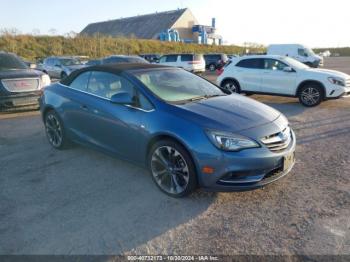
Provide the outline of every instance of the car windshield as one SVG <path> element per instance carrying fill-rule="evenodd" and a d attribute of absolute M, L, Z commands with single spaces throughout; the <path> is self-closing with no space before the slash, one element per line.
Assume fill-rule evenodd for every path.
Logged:
<path fill-rule="evenodd" d="M 291 67 L 298 69 L 306 69 L 310 67 L 292 58 L 288 57 L 284 57 L 283 60 L 288 63 Z"/>
<path fill-rule="evenodd" d="M 2 71 L 7 70 L 26 69 L 28 68 L 26 64 L 20 59 L 14 55 L 12 54 L 1 54 L 0 52 L 0 70 Z"/>
<path fill-rule="evenodd" d="M 173 103 L 184 103 L 202 99 L 206 99 L 212 97 L 225 95 L 219 88 L 207 81 L 193 74 L 181 69 L 157 69 L 159 70 L 141 71 L 132 72 L 150 91 L 163 100 Z"/>
<path fill-rule="evenodd" d="M 305 53 L 306 53 L 310 56 L 314 56 L 315 54 L 312 49 L 309 48 L 305 48 Z"/>
<path fill-rule="evenodd" d="M 81 63 L 78 59 L 60 59 L 61 64 L 65 66 L 78 65 L 82 64 Z"/>

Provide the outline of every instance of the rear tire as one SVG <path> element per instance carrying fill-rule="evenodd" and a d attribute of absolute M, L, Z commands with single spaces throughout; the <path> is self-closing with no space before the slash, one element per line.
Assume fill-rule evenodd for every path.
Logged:
<path fill-rule="evenodd" d="M 323 101 L 324 97 L 324 92 L 321 86 L 315 83 L 311 83 L 305 85 L 300 89 L 298 97 L 299 97 L 299 102 L 303 105 L 307 107 L 313 107 L 318 105 Z"/>
<path fill-rule="evenodd" d="M 222 88 L 231 93 L 239 93 L 241 92 L 239 83 L 236 81 L 232 79 L 227 79 L 229 80 L 225 80 L 221 85 Z"/>
<path fill-rule="evenodd" d="M 193 192 L 197 187 L 197 179 L 195 167 L 192 159 L 190 155 L 184 147 L 175 141 L 168 139 L 157 141 L 152 147 L 148 156 L 148 166 L 154 182 L 162 192 L 174 198 L 178 198 L 186 196 Z"/>
<path fill-rule="evenodd" d="M 214 71 L 216 70 L 216 65 L 214 64 L 210 64 L 209 66 L 209 70 L 213 72 Z"/>

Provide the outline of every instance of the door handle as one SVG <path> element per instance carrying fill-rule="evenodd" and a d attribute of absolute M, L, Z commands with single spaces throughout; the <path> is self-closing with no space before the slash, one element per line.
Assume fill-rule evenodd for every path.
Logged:
<path fill-rule="evenodd" d="M 81 105 L 80 108 L 84 110 L 88 110 L 88 107 L 85 105 Z"/>

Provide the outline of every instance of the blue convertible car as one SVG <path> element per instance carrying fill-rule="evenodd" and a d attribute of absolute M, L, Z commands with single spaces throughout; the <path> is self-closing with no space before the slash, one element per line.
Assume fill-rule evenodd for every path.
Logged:
<path fill-rule="evenodd" d="M 63 149 L 72 141 L 98 149 L 149 168 L 155 182 L 162 191 L 173 197 L 185 196 L 199 186 L 209 190 L 222 191 L 247 190 L 260 187 L 279 179 L 290 171 L 294 164 L 295 136 L 286 119 L 281 113 L 263 104 L 246 97 L 235 94 L 228 95 L 211 83 L 197 76 L 178 68 L 147 64 L 113 64 L 84 68 L 73 73 L 67 78 L 46 88 L 41 99 L 41 109 L 47 136 L 50 143 L 54 148 Z"/>

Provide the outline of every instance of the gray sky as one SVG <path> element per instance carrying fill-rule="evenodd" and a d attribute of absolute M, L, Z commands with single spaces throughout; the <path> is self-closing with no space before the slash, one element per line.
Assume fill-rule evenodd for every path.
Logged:
<path fill-rule="evenodd" d="M 1 0 L 0 28 L 16 28 L 25 33 L 32 33 L 34 29 L 38 29 L 41 33 L 47 33 L 53 28 L 62 34 L 72 31 L 80 32 L 88 23 L 105 20 L 163 11 L 186 7 L 190 8 L 201 24 L 211 24 L 211 17 L 216 17 L 219 31 L 228 43 L 241 44 L 245 42 L 252 42 L 264 44 L 277 43 L 299 43 L 308 45 L 312 47 L 329 47 L 350 46 L 349 14 L 350 4 L 347 0 L 326 0 L 322 1 L 310 0 L 218 0 L 174 0 L 170 1 L 158 0 L 122 0 L 62 0 L 58 1 L 50 0 Z"/>

